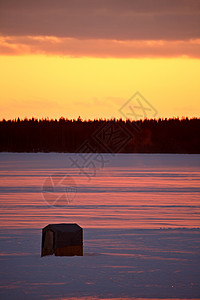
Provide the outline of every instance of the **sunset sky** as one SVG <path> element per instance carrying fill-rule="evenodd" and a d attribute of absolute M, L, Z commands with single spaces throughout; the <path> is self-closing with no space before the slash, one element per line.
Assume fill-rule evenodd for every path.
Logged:
<path fill-rule="evenodd" d="M 147 100 L 146 105 L 152 105 L 157 112 L 155 117 L 200 117 L 200 0 L 67 0 L 0 0 L 0 64 L 1 68 L 0 77 L 0 119 L 13 119 L 18 117 L 55 118 L 65 117 L 71 119 L 80 116 L 84 119 L 122 117 L 121 108 L 137 91 Z M 154 117 L 152 111 L 147 117 Z"/>

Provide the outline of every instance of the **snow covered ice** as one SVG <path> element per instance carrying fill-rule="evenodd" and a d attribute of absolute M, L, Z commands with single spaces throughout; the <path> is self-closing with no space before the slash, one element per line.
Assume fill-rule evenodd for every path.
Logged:
<path fill-rule="evenodd" d="M 103 154 L 105 165 L 97 165 L 95 170 L 83 170 L 95 175 L 88 179 L 79 168 L 71 166 L 70 158 L 80 158 L 73 154 L 43 153 L 0 153 L 0 190 L 1 196 L 0 229 L 0 299 L 127 299 L 142 298 L 165 299 L 169 298 L 188 299 L 200 299 L 200 282 L 199 260 L 200 256 L 199 203 L 200 155 L 118 154 Z M 84 229 L 84 257 L 40 257 L 42 227 L 54 223 L 77 223 Z M 52 179 L 52 186 L 44 184 L 48 178 Z M 50 200 L 56 197 L 56 203 Z"/>

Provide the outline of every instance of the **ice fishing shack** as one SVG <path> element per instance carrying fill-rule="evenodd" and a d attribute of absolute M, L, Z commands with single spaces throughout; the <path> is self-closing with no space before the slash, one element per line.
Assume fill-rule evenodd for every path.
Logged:
<path fill-rule="evenodd" d="M 83 231 L 81 227 L 79 225 L 75 224 L 69 224 L 63 223 L 61 224 L 50 224 L 43 228 L 42 231 L 42 247 L 41 256 L 51 255 L 60 256 L 82 256 L 83 254 Z"/>

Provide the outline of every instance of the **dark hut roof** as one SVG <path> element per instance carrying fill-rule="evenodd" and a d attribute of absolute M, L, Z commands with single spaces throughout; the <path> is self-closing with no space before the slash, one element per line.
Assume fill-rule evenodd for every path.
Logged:
<path fill-rule="evenodd" d="M 43 231 L 50 230 L 54 231 L 55 232 L 77 232 L 75 231 L 80 230 L 82 229 L 78 224 L 74 223 L 73 224 L 71 223 L 67 224 L 69 223 L 62 223 L 60 224 L 50 224 L 43 228 Z"/>

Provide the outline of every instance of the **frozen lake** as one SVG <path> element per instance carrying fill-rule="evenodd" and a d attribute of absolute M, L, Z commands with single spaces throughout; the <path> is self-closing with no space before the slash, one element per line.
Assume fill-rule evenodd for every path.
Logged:
<path fill-rule="evenodd" d="M 200 298 L 200 198 L 200 155 L 158 154 L 98 154 L 18 153 L 0 153 L 0 234 L 1 238 L 0 243 L 0 299 L 136 299 L 161 299 L 174 298 L 183 299 Z M 49 223 L 78 223 L 84 230 L 84 257 L 40 257 L 41 245 L 41 229 Z"/>

